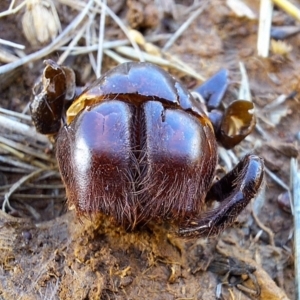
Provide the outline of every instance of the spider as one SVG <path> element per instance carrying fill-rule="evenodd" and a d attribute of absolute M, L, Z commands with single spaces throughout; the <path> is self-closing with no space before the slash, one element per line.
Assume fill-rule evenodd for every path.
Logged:
<path fill-rule="evenodd" d="M 35 96 L 31 106 L 32 118 L 38 131 L 56 136 L 56 155 L 60 171 L 66 190 L 68 204 L 75 206 L 78 215 L 92 215 L 99 212 L 111 217 L 119 224 L 131 229 L 151 221 L 165 221 L 174 223 L 178 226 L 177 235 L 184 237 L 200 237 L 218 234 L 232 223 L 249 202 L 258 192 L 263 180 L 264 164 L 262 158 L 249 153 L 237 164 L 235 168 L 215 183 L 214 178 L 218 159 L 216 135 L 222 143 L 222 121 L 230 132 L 223 142 L 227 148 L 235 144 L 249 133 L 243 134 L 236 133 L 231 140 L 232 131 L 244 131 L 244 119 L 250 119 L 251 126 L 255 123 L 251 103 L 246 101 L 237 103 L 222 119 L 215 120 L 213 110 L 208 116 L 203 107 L 183 85 L 164 70 L 150 63 L 128 62 L 120 65 L 106 73 L 78 96 L 75 96 L 72 71 L 65 67 L 61 67 L 51 60 L 47 60 L 42 82 L 35 89 Z M 206 211 L 206 203 L 212 200 L 220 202 L 217 208 Z M 232 120 L 239 119 L 240 129 L 227 125 Z M 66 104 L 66 99 L 73 99 L 70 106 Z M 211 81 L 205 86 L 215 86 Z M 225 89 L 221 84 L 215 89 Z"/>

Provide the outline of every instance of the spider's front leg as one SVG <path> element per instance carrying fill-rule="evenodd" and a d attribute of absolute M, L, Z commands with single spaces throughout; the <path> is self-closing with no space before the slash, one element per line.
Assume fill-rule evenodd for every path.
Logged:
<path fill-rule="evenodd" d="M 236 218 L 249 202 L 258 192 L 263 180 L 264 168 L 264 164 L 262 159 L 255 155 L 249 154 L 230 172 L 212 186 L 207 196 L 208 199 L 213 199 L 220 202 L 219 207 L 204 214 L 200 214 L 199 217 L 190 220 L 179 228 L 179 236 L 186 237 L 205 237 L 218 234 L 225 228 L 233 223 Z"/>

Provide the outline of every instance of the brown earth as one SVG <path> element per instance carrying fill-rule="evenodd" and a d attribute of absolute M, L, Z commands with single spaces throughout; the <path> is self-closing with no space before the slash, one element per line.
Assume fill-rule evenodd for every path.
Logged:
<path fill-rule="evenodd" d="M 122 228 L 115 226 L 107 217 L 99 216 L 91 220 L 83 218 L 80 222 L 72 210 L 66 213 L 65 202 L 51 199 L 27 201 L 25 206 L 18 197 L 11 198 L 11 204 L 17 211 L 0 214 L 0 299 L 217 299 L 217 286 L 224 278 L 220 261 L 230 257 L 231 264 L 229 280 L 230 285 L 223 284 L 221 295 L 222 299 L 295 299 L 293 240 L 293 216 L 278 205 L 278 196 L 285 191 L 266 174 L 265 186 L 258 200 L 251 203 L 239 217 L 236 225 L 214 238 L 189 241 L 177 238 L 167 224 L 149 224 L 146 228 L 128 233 Z M 207 79 L 222 67 L 229 70 L 231 82 L 224 103 L 234 100 L 241 80 L 239 61 L 243 62 L 248 74 L 251 92 L 261 130 L 254 131 L 248 139 L 235 147 L 234 152 L 239 158 L 250 150 L 264 158 L 266 166 L 284 182 L 289 185 L 290 159 L 298 155 L 299 127 L 299 58 L 300 34 L 290 37 L 284 40 L 294 48 L 287 54 L 271 53 L 269 58 L 263 59 L 256 54 L 258 21 L 236 16 L 226 5 L 225 1 L 214 0 L 210 2 L 204 11 L 184 32 L 169 49 L 168 53 L 179 58 Z M 193 1 L 184 1 L 176 6 L 176 14 L 167 7 L 164 12 L 151 1 L 129 1 L 113 8 L 124 22 L 141 31 L 145 37 L 153 34 L 174 32 L 189 16 L 193 11 L 187 12 Z M 42 59 L 7 75 L 0 74 L 0 104 L 2 108 L 20 112 L 28 105 L 33 84 L 42 71 Z M 15 15 L 0 18 L 0 38 L 24 44 L 28 53 L 34 51 L 24 37 L 20 20 L 21 12 Z M 94 78 L 91 72 L 86 55 L 68 58 L 66 64 L 78 71 L 85 71 L 81 78 L 83 83 L 91 82 Z M 293 19 L 276 8 L 273 19 L 273 26 L 297 25 Z M 107 20 L 105 39 L 121 39 L 125 36 L 112 21 Z M 197 80 L 171 68 L 169 71 L 191 88 L 199 84 Z M 20 174 L 0 170 L 2 185 L 11 184 L 20 178 Z M 71 20 L 70 15 L 75 16 L 77 12 L 60 4 L 64 8 L 58 11 L 64 28 Z M 263 108 L 282 94 L 288 95 L 294 92 L 295 94 L 274 110 Z M 104 55 L 103 72 L 117 64 Z M 259 1 L 245 1 L 258 16 L 259 10 Z M 0 11 L 5 11 L 11 1 L 1 1 Z M 159 42 L 155 45 L 162 49 L 164 42 Z M 260 296 L 256 296 L 257 286 L 261 289 Z M 225 274 L 230 265 L 225 260 Z M 57 58 L 58 52 L 46 57 Z M 31 192 L 40 193 L 33 185 Z M 47 148 L 48 153 L 53 156 L 53 151 Z M 253 210 L 259 219 L 253 218 Z M 274 121 L 279 114 L 279 122 Z M 257 270 L 252 274 L 251 267 Z"/>

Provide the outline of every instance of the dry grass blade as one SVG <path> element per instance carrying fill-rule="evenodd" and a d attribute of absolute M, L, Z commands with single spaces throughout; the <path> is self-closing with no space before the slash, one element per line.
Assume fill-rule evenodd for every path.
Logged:
<path fill-rule="evenodd" d="M 259 25 L 258 36 L 257 47 L 258 55 L 264 57 L 268 57 L 269 53 L 270 41 L 270 34 L 272 18 L 273 6 L 273 4 L 271 0 L 261 0 L 260 4 L 260 8 Z"/>
<path fill-rule="evenodd" d="M 167 59 L 154 55 L 147 53 L 142 51 L 142 54 L 146 61 L 149 62 L 165 67 L 168 67 L 176 69 L 201 81 L 204 81 L 204 77 L 199 74 L 178 59 L 174 59 L 174 61 L 170 60 L 171 56 Z M 118 46 L 115 50 L 119 53 L 132 59 L 138 59 L 138 57 L 131 47 L 123 46 L 119 47 Z M 124 59 L 124 61 L 129 61 L 125 59 Z"/>
<path fill-rule="evenodd" d="M 127 28 L 124 24 L 122 20 L 107 6 L 106 5 L 106 10 L 108 14 L 116 23 L 121 29 L 125 34 L 131 43 L 137 56 L 140 61 L 145 61 L 143 54 L 139 47 L 135 41 L 131 36 L 128 29 Z M 103 10 L 104 5 L 100 0 L 95 0 L 102 8 Z"/>
<path fill-rule="evenodd" d="M 35 170 L 38 169 L 30 164 L 18 161 L 15 157 L 11 157 L 5 156 L 0 155 L 0 162 L 20 168 L 25 173 L 26 173 L 31 170 Z M 0 170 L 3 171 L 9 172 L 13 172 L 20 173 L 14 168 L 10 168 L 2 167 L 1 165 Z"/>
<path fill-rule="evenodd" d="M 271 246 L 275 246 L 274 235 L 273 231 L 262 223 L 255 212 L 254 211 L 253 209 L 252 211 L 252 215 L 257 225 L 264 231 L 268 234 L 269 238 L 269 243 Z"/>
<path fill-rule="evenodd" d="M 69 56 L 70 55 L 74 55 L 74 56 L 78 55 L 87 54 L 97 50 L 98 48 L 98 44 L 91 44 L 88 37 L 90 36 L 87 32 L 86 37 L 87 46 L 73 46 L 70 50 Z M 103 44 L 103 51 L 105 51 L 107 49 L 112 49 L 121 46 L 129 45 L 130 42 L 127 40 L 117 40 L 115 41 L 105 41 Z M 70 48 L 64 46 L 59 49 L 64 51 Z"/>
<path fill-rule="evenodd" d="M 48 153 L 52 146 L 47 137 L 36 132 L 35 128 L 23 123 L 30 121 L 30 116 L 4 109 L 0 109 L 0 152 L 1 150 L 0 160 L 1 164 L 0 169 L 1 177 L 3 181 L 0 196 L 2 208 L 4 212 L 10 211 L 25 217 L 29 215 L 36 220 L 40 218 L 44 210 L 39 211 L 34 209 L 30 204 L 36 199 L 48 199 L 55 200 L 59 204 L 65 197 L 57 168 L 56 161 L 50 150 L 50 155 L 45 153 L 46 150 Z M 31 185 L 24 184 L 33 178 L 36 179 Z M 23 202 L 27 198 L 27 203 Z M 48 189 L 45 185 L 50 186 Z M 19 190 L 18 194 L 14 193 Z"/>
<path fill-rule="evenodd" d="M 295 5 L 290 2 L 286 0 L 273 0 L 274 3 L 283 10 L 297 20 L 300 21 L 300 11 Z"/>
<path fill-rule="evenodd" d="M 15 43 L 10 41 L 5 40 L 0 38 L 0 44 L 15 48 L 23 50 L 25 49 L 25 46 L 20 44 Z"/>
<path fill-rule="evenodd" d="M 27 200 L 29 201 L 38 199 L 43 200 L 48 200 L 52 199 L 60 201 L 64 199 L 65 199 L 65 195 L 57 195 L 54 197 L 53 195 L 49 194 L 29 194 L 13 193 L 9 198 L 11 199 L 22 200 Z M 59 187 L 52 185 L 52 189 L 55 189 L 59 188 Z M 3 195 L 3 193 L 0 193 L 0 195 Z M 61 188 L 64 189 L 64 187 Z"/>
<path fill-rule="evenodd" d="M 17 112 L 5 109 L 0 107 L 0 113 L 4 114 L 5 115 L 15 117 L 21 120 L 23 120 L 27 121 L 31 123 L 31 117 L 28 115 L 26 115 L 22 113 Z"/>
<path fill-rule="evenodd" d="M 63 189 L 64 187 L 64 185 L 62 184 L 39 184 L 35 182 L 36 183 L 28 183 L 18 190 L 25 190 L 33 188 L 44 189 Z M 5 190 L 11 187 L 12 185 L 13 184 L 9 184 L 1 186 L 0 187 L 0 191 L 3 190 Z M 22 197 L 27 198 L 27 195 L 19 194 L 21 198 Z M 35 196 L 33 197 L 37 197 L 41 195 L 40 194 L 38 195 L 34 194 Z M 17 196 L 17 194 L 13 194 L 16 196 Z M 1 195 L 3 194 L 1 193 L 0 193 Z"/>
<path fill-rule="evenodd" d="M 28 146 L 14 141 L 1 136 L 0 137 L 0 143 L 4 144 L 22 152 L 22 153 L 31 155 L 31 156 L 42 159 L 48 161 L 52 163 L 55 163 L 55 160 L 47 155 L 45 153 L 36 151 L 37 150 L 33 148 Z"/>
<path fill-rule="evenodd" d="M 162 50 L 165 51 L 169 49 L 173 44 L 182 34 L 190 25 L 204 10 L 206 7 L 208 3 L 208 1 L 204 1 L 204 3 L 202 3 L 201 7 L 191 14 L 190 16 L 180 27 L 174 34 L 167 42 L 163 48 Z"/>
<path fill-rule="evenodd" d="M 283 94 L 279 96 L 275 99 L 275 100 L 268 104 L 264 106 L 262 110 L 265 111 L 269 111 L 273 109 L 274 108 L 275 108 L 281 104 L 282 104 L 290 97 L 288 96 Z"/>
<path fill-rule="evenodd" d="M 0 62 L 5 63 L 9 63 L 14 62 L 18 60 L 18 57 L 12 54 L 8 51 L 5 49 L 1 47 L 0 48 Z"/>
<path fill-rule="evenodd" d="M 300 295 L 300 280 L 299 276 L 300 272 L 300 173 L 298 169 L 298 165 L 297 160 L 293 158 L 292 160 L 291 158 L 291 179 L 293 195 L 293 203 L 292 207 L 294 208 L 294 244 L 295 250 L 294 248 L 295 256 L 295 277 L 296 289 L 297 299 L 299 299 Z"/>
<path fill-rule="evenodd" d="M 7 116 L 0 115 L 0 125 L 2 129 L 6 128 L 5 129 L 19 133 L 24 136 L 28 136 L 27 137 L 38 141 L 42 143 L 49 143 L 49 141 L 46 136 L 37 133 L 34 128 L 27 125 L 11 119 L 12 118 L 5 117 Z"/>
<path fill-rule="evenodd" d="M 291 192 L 291 190 L 287 184 L 286 184 L 278 177 L 266 167 L 265 166 L 265 171 L 268 176 L 270 176 L 271 179 L 284 189 L 289 193 L 289 198 L 292 199 Z M 293 207 L 291 207 L 292 211 L 292 215 L 294 213 L 293 211 Z"/>
<path fill-rule="evenodd" d="M 23 184 L 29 180 L 35 177 L 40 173 L 44 171 L 43 169 L 38 169 L 29 174 L 28 175 L 24 176 L 14 184 L 11 187 L 4 197 L 4 201 L 2 205 L 2 211 L 5 212 L 6 212 L 6 207 L 13 211 L 15 209 L 13 208 L 12 208 L 9 202 L 9 199 L 12 194 Z"/>
<path fill-rule="evenodd" d="M 97 50 L 98 48 L 98 44 L 91 44 L 91 42 L 87 42 L 87 46 L 74 46 L 69 50 L 71 50 L 69 54 L 70 55 L 80 55 L 90 53 Z M 109 49 L 113 49 L 120 46 L 127 46 L 131 43 L 130 42 L 129 40 L 117 40 L 113 41 L 104 41 L 103 44 L 103 51 Z M 146 37 L 146 42 L 156 42 L 170 38 L 170 34 L 157 34 L 159 35 L 154 35 L 150 37 Z M 58 50 L 64 51 L 70 48 L 69 46 L 63 46 Z M 87 34 L 86 37 L 86 41 L 91 36 Z"/>
<path fill-rule="evenodd" d="M 27 162 L 31 164 L 33 166 L 41 168 L 47 168 L 47 165 L 37 160 L 35 160 L 30 157 L 24 153 L 15 149 L 16 148 L 11 147 L 8 145 L 0 142 L 0 149 L 4 150 L 11 154 L 21 161 Z"/>
<path fill-rule="evenodd" d="M 94 0 L 89 0 L 89 1 L 84 8 L 80 14 L 65 28 L 59 36 L 54 39 L 52 43 L 38 51 L 21 58 L 14 62 L 4 65 L 0 67 L 0 75 L 13 70 L 18 67 L 30 62 L 34 61 L 43 57 L 58 49 L 64 44 L 72 39 L 71 33 L 76 31 L 75 30 L 79 25 L 87 14 L 89 10 L 94 2 Z"/>
<path fill-rule="evenodd" d="M 25 0 L 17 6 L 14 8 L 13 8 L 15 1 L 13 0 L 10 5 L 8 10 L 5 11 L 0 13 L 0 18 L 6 16 L 17 13 L 18 12 L 26 5 L 26 0 Z"/>
<path fill-rule="evenodd" d="M 243 100 L 252 101 L 251 97 L 250 86 L 248 77 L 247 72 L 245 66 L 242 62 L 239 63 L 241 75 L 241 82 L 238 99 Z"/>
<path fill-rule="evenodd" d="M 89 15 L 89 20 L 87 28 L 85 31 L 85 42 L 86 46 L 84 47 L 89 47 L 90 45 L 94 45 L 95 47 L 96 48 L 92 51 L 97 51 L 98 49 L 98 43 L 96 43 L 95 39 L 96 33 L 96 29 L 94 23 L 95 23 L 94 20 L 97 13 L 94 9 Z M 91 65 L 94 72 L 96 75 L 97 69 L 97 67 L 95 58 L 92 52 L 88 52 L 88 53 L 90 64 Z"/>
<path fill-rule="evenodd" d="M 97 63 L 96 74 L 97 78 L 99 78 L 101 74 L 102 63 L 103 55 L 103 48 L 105 29 L 105 22 L 107 5 L 105 0 L 102 0 L 102 7 L 100 21 L 99 27 L 98 44 L 97 59 Z"/>
<path fill-rule="evenodd" d="M 114 60 L 118 63 L 121 64 L 127 62 L 131 61 L 130 60 L 123 57 L 119 55 L 115 52 L 112 50 L 106 49 L 108 50 L 104 50 L 104 53 L 108 56 Z"/>
<path fill-rule="evenodd" d="M 256 15 L 255 14 L 243 1 L 239 0 L 227 0 L 226 3 L 229 8 L 239 17 L 245 17 L 249 19 L 256 19 Z"/>
<path fill-rule="evenodd" d="M 62 54 L 57 61 L 58 64 L 61 65 L 62 65 L 69 55 L 73 49 L 74 47 L 83 35 L 86 28 L 88 24 L 87 21 L 78 32 L 74 38 L 72 40 L 67 47 L 64 48 L 65 51 Z"/>

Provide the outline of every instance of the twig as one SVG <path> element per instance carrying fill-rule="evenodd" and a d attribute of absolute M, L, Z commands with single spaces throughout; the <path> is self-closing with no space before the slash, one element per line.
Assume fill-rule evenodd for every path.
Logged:
<path fill-rule="evenodd" d="M 8 192 L 5 194 L 4 199 L 2 206 L 2 211 L 5 212 L 6 212 L 6 207 L 7 207 L 12 210 L 14 210 L 10 205 L 9 200 L 10 196 L 24 183 L 26 182 L 40 173 L 44 171 L 44 169 L 38 169 L 27 175 L 23 177 L 12 185 Z"/>
<path fill-rule="evenodd" d="M 63 30 L 61 34 L 57 37 L 47 46 L 38 51 L 24 57 L 14 62 L 4 65 L 0 67 L 0 75 L 13 70 L 18 67 L 30 62 L 41 58 L 49 54 L 73 38 L 68 35 L 77 28 L 77 27 L 82 21 L 91 7 L 95 0 L 89 0 L 89 1 L 84 8 L 80 14 Z"/>
<path fill-rule="evenodd" d="M 288 192 L 290 200 L 291 199 L 292 199 L 291 191 L 287 184 L 286 184 L 272 172 L 266 167 L 265 166 L 265 170 L 266 174 L 267 174 L 279 185 Z M 294 214 L 293 207 L 294 206 L 291 206 L 291 210 L 292 214 Z"/>
<path fill-rule="evenodd" d="M 131 43 L 136 53 L 136 54 L 141 62 L 145 61 L 143 54 L 139 47 L 135 41 L 130 35 L 128 30 L 120 18 L 107 6 L 106 5 L 106 10 L 107 12 L 110 16 L 117 24 L 125 34 Z M 95 0 L 102 8 L 103 10 L 103 3 L 99 0 Z"/>
<path fill-rule="evenodd" d="M 274 235 L 273 231 L 269 228 L 267 227 L 261 222 L 256 214 L 252 208 L 252 215 L 255 221 L 260 228 L 268 234 L 269 238 L 270 245 L 275 246 Z"/>
<path fill-rule="evenodd" d="M 204 1 L 202 5 L 184 22 L 174 34 L 166 43 L 162 50 L 165 51 L 169 49 L 173 44 L 182 34 L 190 25 L 204 10 L 206 7 L 208 3 L 208 1 Z"/>
<path fill-rule="evenodd" d="M 19 49 L 23 50 L 24 48 L 25 50 L 25 46 L 20 44 L 15 43 L 10 41 L 5 40 L 0 38 L 0 44 L 8 46 Z"/>
<path fill-rule="evenodd" d="M 5 11 L 0 13 L 0 18 L 11 14 L 14 14 L 21 10 L 26 4 L 26 0 L 25 0 L 20 4 L 17 6 L 18 7 L 12 8 L 14 4 L 15 1 L 13 0 L 10 5 L 9 9 Z"/>
<path fill-rule="evenodd" d="M 257 119 L 257 122 L 255 128 L 259 133 L 262 136 L 263 140 L 269 141 L 273 139 L 272 138 L 270 134 L 263 129 L 261 125 L 260 125 L 258 121 L 260 120 Z M 257 113 L 256 115 L 257 117 L 258 118 L 263 121 L 268 121 L 265 117 L 264 117 Z M 273 123 L 272 126 L 274 126 Z M 267 122 L 269 123 L 271 122 Z"/>

